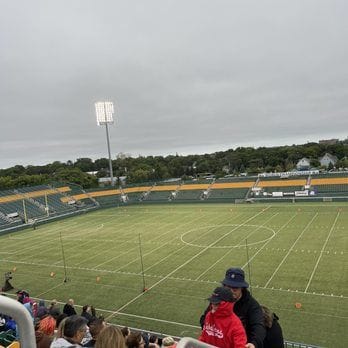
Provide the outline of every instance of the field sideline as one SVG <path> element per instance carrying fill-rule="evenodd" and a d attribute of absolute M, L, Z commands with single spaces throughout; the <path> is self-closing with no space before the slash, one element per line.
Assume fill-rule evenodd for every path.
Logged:
<path fill-rule="evenodd" d="M 0 273 L 14 270 L 13 285 L 17 288 L 28 289 L 32 297 L 50 300 L 55 298 L 64 304 L 71 296 L 78 305 L 92 304 L 111 322 L 175 335 L 197 337 L 199 333 L 199 317 L 207 304 L 206 298 L 224 276 L 224 271 L 231 266 L 242 266 L 252 287 L 253 294 L 261 303 L 270 307 L 280 318 L 286 339 L 329 347 L 346 347 L 348 340 L 348 261 L 347 256 L 348 204 L 340 203 L 307 204 L 238 205 L 226 204 L 192 204 L 140 205 L 102 210 L 40 226 L 35 230 L 30 229 L 0 236 Z M 139 240 L 141 247 L 145 285 L 148 291 L 143 292 L 142 266 Z M 65 268 L 62 255 L 62 245 L 65 257 Z M 294 303 L 301 303 L 301 308 L 296 308 Z M 68 281 L 64 283 L 65 269 Z"/>

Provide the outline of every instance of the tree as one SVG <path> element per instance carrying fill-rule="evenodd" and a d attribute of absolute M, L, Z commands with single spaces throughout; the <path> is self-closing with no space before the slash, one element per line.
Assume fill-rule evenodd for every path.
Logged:
<path fill-rule="evenodd" d="M 74 183 L 80 185 L 85 188 L 88 188 L 97 186 L 97 178 L 94 176 L 87 174 L 83 172 L 78 168 L 60 168 L 62 169 L 58 170 L 54 177 L 56 181 L 60 181 L 66 183 Z"/>
<path fill-rule="evenodd" d="M 80 169 L 81 171 L 85 172 L 94 171 L 94 165 L 93 161 L 89 158 L 78 158 L 74 164 L 75 167 Z"/>

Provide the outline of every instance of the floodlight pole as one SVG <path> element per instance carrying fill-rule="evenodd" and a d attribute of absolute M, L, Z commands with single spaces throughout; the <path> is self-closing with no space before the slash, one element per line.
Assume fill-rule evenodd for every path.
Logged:
<path fill-rule="evenodd" d="M 60 230 L 59 232 L 60 240 L 62 255 L 64 271 L 64 283 L 66 283 L 68 281 L 67 276 L 66 263 L 65 259 L 65 255 L 63 246 L 62 235 Z"/>
<path fill-rule="evenodd" d="M 139 249 L 140 253 L 141 269 L 142 273 L 143 287 L 143 292 L 145 292 L 147 290 L 145 284 L 144 267 L 143 263 L 143 259 L 141 243 L 141 237 L 139 232 Z"/>
<path fill-rule="evenodd" d="M 113 124 L 113 116 L 114 110 L 113 103 L 111 102 L 107 102 L 103 101 L 105 102 L 96 102 L 95 104 L 97 120 L 97 124 L 100 125 L 105 125 L 108 151 L 109 159 L 109 167 L 111 186 L 115 186 L 115 181 L 114 181 L 112 165 L 111 155 L 110 144 L 109 135 L 108 124 Z"/>
<path fill-rule="evenodd" d="M 106 121 L 105 125 L 106 131 L 107 145 L 108 149 L 109 163 L 109 167 L 111 183 L 111 186 L 114 186 L 114 181 L 113 172 L 111 156 L 110 144 L 109 137 L 108 124 Z"/>
<path fill-rule="evenodd" d="M 250 261 L 249 257 L 248 244 L 247 237 L 246 240 L 246 252 L 247 260 L 248 270 L 249 278 L 250 292 L 252 295 L 252 287 L 251 272 Z"/>

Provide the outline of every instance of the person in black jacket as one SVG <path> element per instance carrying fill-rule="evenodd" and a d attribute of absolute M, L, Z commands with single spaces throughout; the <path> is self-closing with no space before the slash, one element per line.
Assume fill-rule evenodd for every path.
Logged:
<path fill-rule="evenodd" d="M 63 312 L 64 313 L 69 317 L 70 316 L 76 315 L 77 314 L 75 309 L 74 306 L 74 301 L 73 299 L 69 299 L 67 303 L 64 305 Z"/>
<path fill-rule="evenodd" d="M 263 344 L 266 334 L 263 318 L 263 313 L 261 307 L 257 301 L 255 300 L 247 289 L 249 285 L 245 280 L 245 276 L 244 271 L 240 268 L 229 268 L 225 274 L 225 278 L 222 282 L 222 284 L 230 289 L 236 302 L 233 309 L 234 313 L 239 317 L 245 329 L 247 336 L 247 342 L 246 348 L 263 348 Z M 201 317 L 200 322 L 202 327 L 206 315 L 209 310 L 209 306 Z"/>
<path fill-rule="evenodd" d="M 266 335 L 265 339 L 263 343 L 264 344 L 264 348 L 284 348 L 284 342 L 282 330 L 280 325 L 278 316 L 274 313 L 268 308 L 262 305 L 261 306 L 264 317 L 264 324 L 266 328 Z"/>

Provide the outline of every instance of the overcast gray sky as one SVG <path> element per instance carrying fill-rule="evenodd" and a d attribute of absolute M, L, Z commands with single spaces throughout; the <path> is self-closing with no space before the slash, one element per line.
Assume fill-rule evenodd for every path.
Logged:
<path fill-rule="evenodd" d="M 257 0 L 253 1 L 215 0 L 123 0 L 30 0 L 8 1 L 2 0 L 0 15 L 0 169 L 17 164 L 44 164 L 56 160 L 65 161 L 85 157 L 96 158 L 107 157 L 105 129 L 96 125 L 94 102 L 103 99 L 114 101 L 116 107 L 115 124 L 110 128 L 111 150 L 114 157 L 120 152 L 136 155 L 207 153 L 246 145 L 261 146 L 293 144 L 333 137 L 343 139 L 348 135 L 348 1 L 328 0 Z"/>

